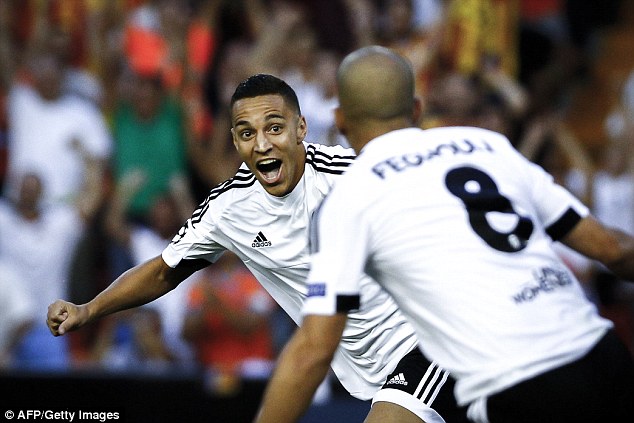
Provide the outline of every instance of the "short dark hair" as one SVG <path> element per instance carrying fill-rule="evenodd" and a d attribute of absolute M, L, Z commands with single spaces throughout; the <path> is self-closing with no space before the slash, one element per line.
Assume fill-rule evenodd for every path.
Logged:
<path fill-rule="evenodd" d="M 239 84 L 234 92 L 231 99 L 230 106 L 233 107 L 234 103 L 240 99 L 256 97 L 266 95 L 279 95 L 283 97 L 285 101 L 301 115 L 301 111 L 298 99 L 294 90 L 283 80 L 272 75 L 266 74 L 255 74 L 246 79 Z"/>

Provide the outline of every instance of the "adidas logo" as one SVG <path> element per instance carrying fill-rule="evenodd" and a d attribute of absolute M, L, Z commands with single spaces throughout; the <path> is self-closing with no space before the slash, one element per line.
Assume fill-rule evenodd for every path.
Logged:
<path fill-rule="evenodd" d="M 400 373 L 400 374 L 393 376 L 386 384 L 386 385 L 393 384 L 408 385 L 408 383 L 405 379 L 403 373 Z"/>
<path fill-rule="evenodd" d="M 264 234 L 260 231 L 254 240 L 252 244 L 253 249 L 254 248 L 267 247 L 272 245 L 272 243 L 266 238 Z"/>

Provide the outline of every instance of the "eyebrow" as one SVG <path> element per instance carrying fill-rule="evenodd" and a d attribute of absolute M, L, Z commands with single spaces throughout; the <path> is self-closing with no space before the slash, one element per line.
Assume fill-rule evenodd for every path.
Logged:
<path fill-rule="evenodd" d="M 265 117 L 265 121 L 269 121 L 275 119 L 279 119 L 286 120 L 286 118 L 284 115 L 277 113 L 270 113 L 272 114 L 267 114 Z M 237 127 L 243 125 L 249 126 L 250 125 L 249 121 L 245 120 L 238 120 L 234 125 L 234 127 Z"/>

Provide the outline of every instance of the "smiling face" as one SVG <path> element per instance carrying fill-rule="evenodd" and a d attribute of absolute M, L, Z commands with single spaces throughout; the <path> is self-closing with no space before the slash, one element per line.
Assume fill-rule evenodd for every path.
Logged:
<path fill-rule="evenodd" d="M 257 179 L 269 194 L 280 197 L 290 193 L 300 180 L 304 172 L 305 158 L 305 150 L 302 142 L 306 136 L 307 128 L 304 117 L 286 103 L 281 95 L 271 94 L 247 98 L 243 98 L 235 102 L 231 110 L 233 142 L 241 158 L 255 175 Z"/>

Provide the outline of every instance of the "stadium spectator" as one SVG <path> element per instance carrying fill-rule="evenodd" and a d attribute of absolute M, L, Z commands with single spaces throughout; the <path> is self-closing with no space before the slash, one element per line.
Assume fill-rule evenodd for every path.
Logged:
<path fill-rule="evenodd" d="M 181 225 L 193 212 L 195 205 L 187 178 L 175 175 L 169 182 L 169 191 L 155 196 L 147 216 L 141 222 L 132 220 L 127 216 L 126 211 L 131 200 L 144 184 L 146 179 L 143 171 L 137 170 L 126 173 L 116 186 L 112 197 L 107 205 L 104 218 L 105 232 L 111 241 L 127 252 L 133 265 L 139 264 L 159 254 L 168 244 Z M 181 283 L 182 287 L 143 307 L 151 308 L 158 313 L 163 340 L 174 365 L 190 367 L 194 357 L 188 344 L 181 339 L 181 334 L 187 301 L 187 291 L 194 282 L 194 276 Z"/>
<path fill-rule="evenodd" d="M 15 269 L 15 265 L 4 259 L 0 252 L 0 319 L 3 323 L 0 327 L 0 371 L 4 369 L 9 369 L 13 366 L 15 350 L 21 343 L 36 320 L 36 312 L 34 304 L 26 287 L 21 279 L 18 269 Z"/>
<path fill-rule="evenodd" d="M 102 196 L 105 167 L 111 151 L 111 139 L 105 120 L 98 109 L 93 104 L 73 96 L 65 95 L 63 88 L 63 65 L 57 55 L 45 50 L 34 53 L 28 68 L 34 82 L 28 85 L 15 79 L 8 97 L 8 175 L 6 188 L 7 196 L 15 195 L 19 187 L 21 175 L 28 171 L 36 171 L 46 187 L 42 201 L 49 203 L 70 203 L 87 201 L 92 207 L 101 204 L 93 198 Z M 86 215 L 95 214 L 95 210 L 83 210 Z"/>
<path fill-rule="evenodd" d="M 241 379 L 265 379 L 269 377 L 274 358 L 270 319 L 275 304 L 268 294 L 235 254 L 227 252 L 213 266 L 202 271 L 195 285 L 188 287 L 189 302 L 185 307 L 186 311 L 182 328 L 182 337 L 192 345 L 196 353 L 197 361 L 215 382 L 212 387 L 217 393 L 224 394 L 235 393 L 239 388 Z"/>
<path fill-rule="evenodd" d="M 41 200 L 45 197 L 46 187 L 36 173 L 27 173 L 22 176 L 18 197 L 14 200 L 0 199 L 0 258 L 13 264 L 23 286 L 36 310 L 47 305 L 52 299 L 68 295 L 68 284 L 70 265 L 77 244 L 84 230 L 85 222 L 80 213 L 75 207 L 65 204 L 47 204 Z M 36 318 L 34 324 L 26 335 L 16 347 L 13 361 L 15 368 L 50 370 L 65 370 L 70 368 L 73 359 L 68 339 L 51 341 L 47 326 Z"/>
<path fill-rule="evenodd" d="M 141 173 L 145 181 L 138 187 L 126 203 L 125 215 L 126 219 L 146 224 L 154 201 L 161 195 L 169 191 L 169 183 L 175 177 L 186 178 L 188 174 L 187 144 L 183 111 L 180 102 L 166 91 L 162 77 L 157 74 L 142 74 L 130 73 L 123 78 L 130 78 L 129 99 L 120 99 L 113 117 L 112 130 L 115 146 L 111 165 L 115 185 L 119 185 L 129 173 Z M 110 263 L 113 276 L 118 275 L 133 265 L 127 251 L 114 244 L 110 250 L 111 258 Z"/>

